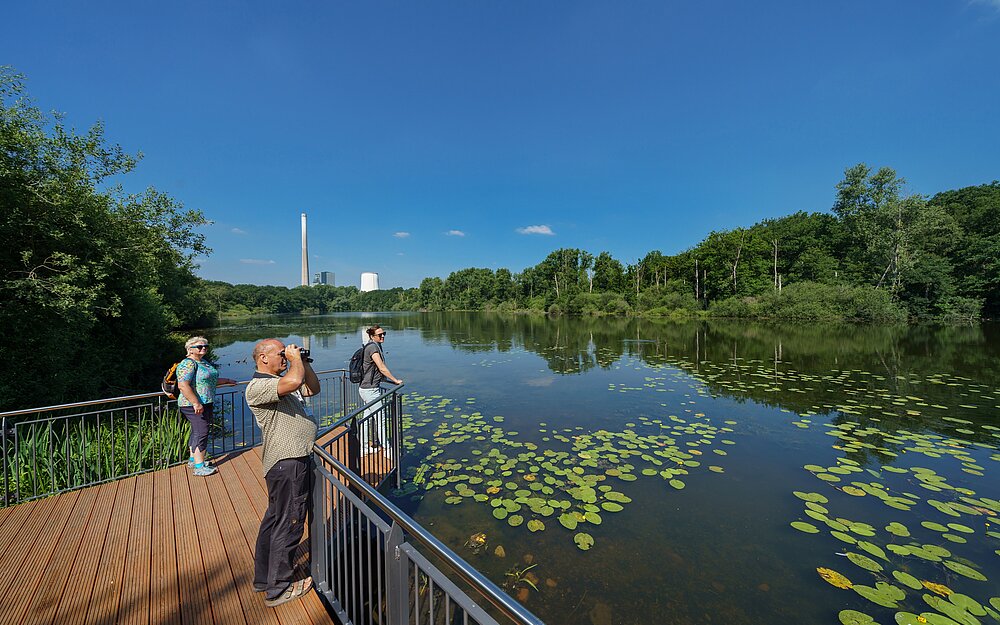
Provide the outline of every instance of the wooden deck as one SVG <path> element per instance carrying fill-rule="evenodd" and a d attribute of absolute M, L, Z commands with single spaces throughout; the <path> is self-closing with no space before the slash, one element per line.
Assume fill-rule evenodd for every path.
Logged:
<path fill-rule="evenodd" d="M 195 477 L 183 466 L 113 482 L 0 510 L 0 625 L 139 624 L 143 625 L 334 624 L 316 592 L 273 609 L 264 607 L 263 596 L 252 589 L 253 553 L 258 527 L 268 501 L 258 448 L 218 458 L 219 472 L 207 478 Z M 299 547 L 300 576 L 306 576 L 306 542 Z"/>

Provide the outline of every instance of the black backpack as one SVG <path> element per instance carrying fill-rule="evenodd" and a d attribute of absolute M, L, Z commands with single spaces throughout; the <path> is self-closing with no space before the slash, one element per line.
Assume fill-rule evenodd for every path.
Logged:
<path fill-rule="evenodd" d="M 364 376 L 364 353 L 366 345 L 362 345 L 352 356 L 349 362 L 348 371 L 350 383 L 351 382 L 356 384 L 361 382 Z"/>

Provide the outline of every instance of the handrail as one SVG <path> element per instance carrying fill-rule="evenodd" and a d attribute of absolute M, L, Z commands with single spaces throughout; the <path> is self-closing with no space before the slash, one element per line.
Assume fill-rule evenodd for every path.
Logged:
<path fill-rule="evenodd" d="M 165 394 L 161 391 L 93 400 L 19 410 L 0 412 L 0 417 L 8 417 L 49 411 L 62 410 L 99 405 L 124 401 L 146 399 L 158 397 Z M 341 372 L 346 372 L 346 369 L 331 369 L 314 372 L 318 375 Z M 248 384 L 249 380 L 245 381 L 239 381 L 232 385 L 222 385 L 225 386 L 238 386 Z"/>
<path fill-rule="evenodd" d="M 469 565 L 457 554 L 421 526 L 350 469 L 319 446 L 315 444 L 314 452 L 325 461 L 336 467 L 338 471 L 346 475 L 353 488 L 360 491 L 405 531 L 416 539 L 444 562 L 457 574 L 474 588 L 504 615 L 518 623 L 526 625 L 546 625 L 540 619 L 517 602 L 490 580 Z"/>
<path fill-rule="evenodd" d="M 317 434 L 317 440 L 325 434 L 339 427 L 346 425 L 349 421 L 373 406 L 383 401 L 385 396 L 395 393 L 400 389 L 404 387 L 406 383 L 401 383 L 387 389 L 383 394 L 363 405 L 357 407 L 348 413 L 339 420 L 319 430 Z M 346 370 L 330 370 L 333 371 L 341 371 L 346 372 Z M 326 371 L 321 373 L 327 373 Z"/>

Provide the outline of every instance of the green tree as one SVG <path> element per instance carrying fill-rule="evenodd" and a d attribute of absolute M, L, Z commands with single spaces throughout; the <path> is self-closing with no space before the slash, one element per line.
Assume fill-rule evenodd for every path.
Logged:
<path fill-rule="evenodd" d="M 0 249 L 2 349 L 19 355 L 18 359 L 5 359 L 0 371 L 0 405 L 4 408 L 93 397 L 151 385 L 150 372 L 162 365 L 170 328 L 204 318 L 211 310 L 197 290 L 193 258 L 208 251 L 195 228 L 207 222 L 199 211 L 184 211 L 180 204 L 154 189 L 133 196 L 105 183 L 112 177 L 128 174 L 139 159 L 106 142 L 100 123 L 81 135 L 65 126 L 60 115 L 45 115 L 27 98 L 22 77 L 7 69 L 0 69 L 0 235 L 5 243 Z"/>
<path fill-rule="evenodd" d="M 598 255 L 594 261 L 593 270 L 593 284 L 595 289 L 599 291 L 609 291 L 618 293 L 622 293 L 626 288 L 625 279 L 625 271 L 621 262 L 613 258 L 610 253 L 603 251 Z"/>

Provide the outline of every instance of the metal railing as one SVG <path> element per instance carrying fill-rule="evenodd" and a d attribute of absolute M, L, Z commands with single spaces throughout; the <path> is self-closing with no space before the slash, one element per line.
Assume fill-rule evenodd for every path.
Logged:
<path fill-rule="evenodd" d="M 0 413 L 0 503 L 5 506 L 168 467 L 187 460 L 189 423 L 178 411 L 175 401 L 158 392 Z M 246 382 L 233 386 L 219 387 L 214 398 L 214 420 L 207 445 L 209 455 L 217 455 L 260 444 L 260 432 L 243 396 Z M 322 427 L 335 422 L 361 403 L 356 386 L 348 381 L 344 369 L 320 371 L 321 392 L 306 401 Z"/>
<path fill-rule="evenodd" d="M 394 475 L 399 486 L 400 434 L 402 403 L 398 385 L 381 397 L 355 410 L 335 425 L 340 430 L 314 448 L 316 460 L 311 526 L 311 567 L 314 584 L 344 625 L 454 625 L 514 623 L 520 625 L 543 625 L 540 620 L 388 500 L 373 486 Z M 370 437 L 383 445 L 374 449 L 366 443 Z M 444 573 L 431 560 L 441 563 L 449 574 Z"/>
<path fill-rule="evenodd" d="M 402 400 L 400 385 L 363 404 L 356 385 L 349 382 L 344 370 L 320 371 L 321 392 L 305 400 L 321 428 L 315 450 L 316 476 L 310 524 L 311 566 L 316 588 L 344 625 L 454 625 L 514 623 L 518 625 L 545 625 L 536 617 L 380 494 L 378 488 L 389 480 L 400 487 Z M 187 421 L 178 413 L 176 402 L 159 393 L 137 395 L 3 413 L 0 439 L 3 504 L 7 505 L 155 470 L 187 460 Z M 260 433 L 242 394 L 245 383 L 220 389 L 214 398 L 216 427 L 210 432 L 209 451 L 214 455 L 259 445 Z"/>

